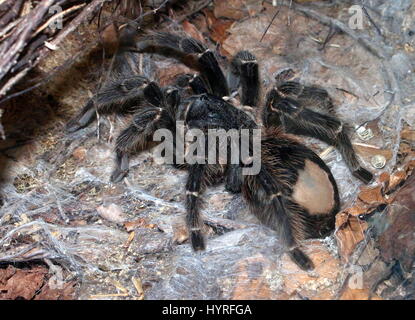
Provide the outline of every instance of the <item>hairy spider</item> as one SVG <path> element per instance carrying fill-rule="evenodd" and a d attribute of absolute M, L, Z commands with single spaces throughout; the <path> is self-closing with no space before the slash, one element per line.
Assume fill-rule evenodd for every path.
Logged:
<path fill-rule="evenodd" d="M 263 224 L 276 231 L 288 254 L 303 269 L 313 269 L 313 263 L 299 247 L 301 239 L 326 237 L 334 228 L 335 216 L 339 209 L 339 197 L 336 183 L 328 167 L 315 153 L 296 140 L 290 133 L 314 137 L 338 148 L 355 176 L 367 183 L 373 176 L 360 166 L 346 132 L 346 126 L 333 115 L 333 104 L 328 94 L 324 89 L 302 85 L 288 79 L 292 76 L 292 70 L 286 70 L 278 75 L 273 89 L 267 94 L 265 106 L 262 110 L 262 126 L 255 120 L 254 113 L 260 103 L 260 81 L 258 64 L 254 55 L 247 51 L 238 52 L 231 61 L 228 78 L 225 77 L 214 53 L 198 40 L 166 33 L 150 33 L 136 40 L 133 29 L 128 27 L 123 31 L 120 48 L 114 59 L 114 65 L 108 81 L 67 126 L 68 131 L 73 132 L 87 125 L 95 119 L 96 110 L 100 113 L 133 114 L 132 122 L 118 136 L 115 147 L 116 159 L 111 181 L 119 182 L 127 175 L 129 168 L 129 156 L 157 145 L 153 138 L 154 131 L 161 128 L 176 131 L 176 121 L 183 121 L 187 130 L 196 128 L 206 132 L 211 128 L 243 130 L 262 129 L 260 171 L 254 175 L 242 175 L 242 169 L 247 166 L 241 156 L 238 164 L 174 163 L 178 167 L 185 168 L 188 172 L 186 187 L 186 218 L 191 244 L 194 250 L 204 250 L 205 243 L 202 231 L 203 222 L 200 214 L 201 198 L 204 188 L 224 180 L 226 190 L 236 193 L 241 192 L 254 213 Z M 140 53 L 153 53 L 174 58 L 199 72 L 194 75 L 180 75 L 172 86 L 163 88 L 138 73 L 138 61 Z M 240 103 L 231 103 L 237 94 L 239 89 Z"/>

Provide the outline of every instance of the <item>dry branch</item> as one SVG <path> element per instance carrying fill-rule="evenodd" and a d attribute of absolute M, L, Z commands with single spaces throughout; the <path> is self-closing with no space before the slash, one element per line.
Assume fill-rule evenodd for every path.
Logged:
<path fill-rule="evenodd" d="M 87 20 L 100 9 L 106 0 L 83 1 L 85 3 L 74 3 L 69 0 L 46 0 L 39 2 L 30 12 L 23 16 L 21 11 L 26 1 L 7 1 L 3 3 L 0 12 L 5 11 L 7 13 L 0 17 L 0 26 L 6 27 L 0 33 L 2 40 L 0 47 L 0 98 L 5 96 L 10 89 L 17 83 L 35 66 L 55 48 L 72 32 L 82 23 Z M 57 19 L 65 17 L 77 11 L 79 12 L 73 19 L 66 19 L 63 29 L 58 32 L 49 29 L 48 26 Z M 60 12 L 52 16 L 50 10 L 53 5 L 58 5 L 65 9 Z"/>

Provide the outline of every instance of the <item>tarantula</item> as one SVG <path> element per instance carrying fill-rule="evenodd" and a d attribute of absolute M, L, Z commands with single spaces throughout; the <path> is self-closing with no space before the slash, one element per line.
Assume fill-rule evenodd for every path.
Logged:
<path fill-rule="evenodd" d="M 176 132 L 175 122 L 179 120 L 183 121 L 187 130 L 196 128 L 206 132 L 210 128 L 249 130 L 262 128 L 261 149 L 261 165 L 258 175 L 242 175 L 242 169 L 247 166 L 245 159 L 240 158 L 239 164 L 173 163 L 178 167 L 186 169 L 188 173 L 186 188 L 186 221 L 191 244 L 194 250 L 202 250 L 206 247 L 202 231 L 203 222 L 200 214 L 201 196 L 205 188 L 224 180 L 226 189 L 235 193 L 241 192 L 254 213 L 263 224 L 276 231 L 292 260 L 304 270 L 314 268 L 312 261 L 299 247 L 301 239 L 326 237 L 334 228 L 335 216 L 339 209 L 339 196 L 336 183 L 328 167 L 314 152 L 296 140 L 291 134 L 305 135 L 317 138 L 338 148 L 354 175 L 367 184 L 373 175 L 360 166 L 346 132 L 346 126 L 334 116 L 332 100 L 324 89 L 313 86 L 305 86 L 290 80 L 293 71 L 287 70 L 277 76 L 275 85 L 266 96 L 265 106 L 262 110 L 262 127 L 254 116 L 255 110 L 259 110 L 261 85 L 258 64 L 254 55 L 247 51 L 241 51 L 234 56 L 230 64 L 229 76 L 226 78 L 214 53 L 196 39 L 165 33 L 150 33 L 136 40 L 134 28 L 126 27 L 123 32 L 109 79 L 99 91 L 85 106 L 77 116 L 68 123 L 67 130 L 72 132 L 86 126 L 96 118 L 96 111 L 102 114 L 133 114 L 132 122 L 117 137 L 115 149 L 115 168 L 111 176 L 111 182 L 119 182 L 127 175 L 129 167 L 129 155 L 154 147 L 158 142 L 153 141 L 153 133 L 158 129 L 163 128 Z M 175 58 L 198 72 L 194 75 L 181 75 L 173 85 L 163 88 L 138 73 L 138 56 L 143 53 L 152 53 Z M 239 93 L 240 103 L 232 103 L 233 99 Z"/>

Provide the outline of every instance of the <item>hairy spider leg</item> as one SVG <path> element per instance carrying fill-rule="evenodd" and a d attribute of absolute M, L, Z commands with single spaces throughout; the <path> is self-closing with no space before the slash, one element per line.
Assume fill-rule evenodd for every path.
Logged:
<path fill-rule="evenodd" d="M 144 107 L 135 114 L 132 121 L 120 134 L 116 139 L 115 154 L 116 152 L 115 168 L 111 176 L 111 182 L 119 182 L 128 174 L 129 168 L 129 154 L 136 153 L 149 149 L 158 144 L 153 139 L 153 135 L 156 130 L 161 128 L 165 128 L 173 131 L 175 126 L 173 115 L 174 111 L 170 110 L 169 105 L 166 100 L 172 101 L 178 99 L 178 97 L 170 96 L 168 100 L 156 83 L 152 82 L 144 90 L 144 96 L 149 105 Z"/>
<path fill-rule="evenodd" d="M 236 92 L 240 86 L 241 88 L 241 105 L 255 107 L 258 105 L 260 87 L 259 74 L 259 70 L 256 58 L 253 54 L 248 51 L 240 51 L 232 59 L 228 76 L 228 82 L 231 89 L 231 93 Z M 241 188 L 243 181 L 241 165 L 229 164 L 227 170 L 225 188 L 228 192 L 237 193 L 241 192 Z"/>
<path fill-rule="evenodd" d="M 348 127 L 333 116 L 319 113 L 311 110 L 303 106 L 293 99 L 287 97 L 283 97 L 273 88 L 267 96 L 267 101 L 263 113 L 264 125 L 268 127 L 273 126 L 283 126 L 286 132 L 299 135 L 303 135 L 316 138 L 324 142 L 337 148 L 354 176 L 367 184 L 373 179 L 372 173 L 360 166 L 359 162 L 347 133 Z"/>
<path fill-rule="evenodd" d="M 275 82 L 277 86 L 278 86 L 283 83 L 294 79 L 295 78 L 295 74 L 294 70 L 288 67 L 281 70 L 275 75 Z"/>
<path fill-rule="evenodd" d="M 74 118 L 70 120 L 66 126 L 67 132 L 74 132 L 82 128 L 87 126 L 96 119 L 96 113 L 109 114 L 116 114 L 123 115 L 133 113 L 139 104 L 141 96 L 140 86 L 150 83 L 149 80 L 139 75 L 139 54 L 131 50 L 135 42 L 135 36 L 137 32 L 137 27 L 132 23 L 125 26 L 120 33 L 120 45 L 112 61 L 109 73 L 104 75 L 106 78 L 103 87 L 99 88 L 98 93 L 91 99 L 86 104 L 78 114 Z"/>
<path fill-rule="evenodd" d="M 276 88 L 279 94 L 283 97 L 288 97 L 296 100 L 300 105 L 309 107 L 317 111 L 331 115 L 335 115 L 335 111 L 333 103 L 331 97 L 325 89 L 315 86 L 305 86 L 295 81 L 286 81 L 279 84 Z"/>
<path fill-rule="evenodd" d="M 193 93 L 197 95 L 207 93 L 209 93 L 209 87 L 208 85 L 203 78 L 198 74 L 182 74 L 177 77 L 175 84 L 181 88 L 185 88 L 190 87 Z"/>
<path fill-rule="evenodd" d="M 187 209 L 186 222 L 189 233 L 192 248 L 196 251 L 205 249 L 205 243 L 202 230 L 203 222 L 200 215 L 200 211 L 201 201 L 200 196 L 205 185 L 204 181 L 206 169 L 205 165 L 201 164 L 195 164 L 190 167 L 187 180 L 186 187 L 186 207 Z"/>
<path fill-rule="evenodd" d="M 188 66 L 199 71 L 206 80 L 206 82 L 209 86 L 209 92 L 219 97 L 228 96 L 229 92 L 226 80 L 217 60 L 214 53 L 198 40 L 160 32 L 147 35 L 136 44 L 137 51 L 144 53 L 154 53 L 169 57 L 175 58 Z"/>
<path fill-rule="evenodd" d="M 232 92 L 237 91 L 239 86 L 241 86 L 241 104 L 247 106 L 256 107 L 258 103 L 260 87 L 259 72 L 258 64 L 256 58 L 253 54 L 248 51 L 239 51 L 233 58 L 231 62 L 230 70 L 228 78 L 230 88 Z"/>
<path fill-rule="evenodd" d="M 94 97 L 90 99 L 80 113 L 68 122 L 65 129 L 69 132 L 74 132 L 88 125 L 96 119 L 96 111 L 101 114 L 114 114 L 123 115 L 136 113 L 143 101 L 143 95 L 144 89 L 151 83 L 148 79 L 142 76 L 137 75 L 125 78 L 121 75 L 110 78 Z"/>

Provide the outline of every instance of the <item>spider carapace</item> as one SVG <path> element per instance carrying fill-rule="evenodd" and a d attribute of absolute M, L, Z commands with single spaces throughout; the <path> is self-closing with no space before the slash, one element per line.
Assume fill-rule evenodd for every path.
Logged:
<path fill-rule="evenodd" d="M 206 187 L 224 181 L 226 190 L 235 193 L 242 193 L 252 211 L 264 225 L 276 231 L 280 242 L 297 265 L 306 270 L 314 268 L 312 261 L 299 247 L 303 239 L 325 237 L 334 230 L 335 216 L 340 206 L 337 185 L 327 165 L 311 150 L 298 141 L 293 135 L 304 135 L 317 138 L 338 149 L 354 176 L 366 183 L 371 182 L 372 174 L 360 166 L 347 133 L 347 126 L 334 115 L 334 106 L 326 90 L 315 86 L 306 86 L 292 80 L 292 70 L 285 70 L 277 75 L 275 84 L 265 97 L 264 106 L 260 107 L 261 82 L 257 60 L 249 51 L 240 51 L 231 59 L 228 78 L 225 76 L 214 52 L 197 40 L 167 33 L 148 33 L 137 40 L 128 26 L 122 33 L 120 48 L 114 58 L 114 64 L 108 80 L 77 116 L 68 123 L 67 130 L 72 132 L 86 126 L 96 118 L 96 111 L 101 114 L 133 114 L 132 121 L 117 137 L 115 149 L 115 167 L 110 181 L 119 182 L 129 173 L 129 157 L 133 154 L 146 150 L 160 143 L 153 140 L 153 134 L 158 129 L 169 129 L 175 137 L 177 120 L 183 121 L 186 130 L 199 129 L 205 132 L 213 128 L 228 130 L 261 129 L 261 165 L 258 173 L 254 175 L 243 175 L 244 158 L 238 164 L 172 163 L 188 171 L 186 190 L 186 218 L 191 244 L 194 250 L 204 250 L 205 242 L 202 231 L 203 221 L 200 214 L 201 198 Z M 142 53 L 151 53 L 177 59 L 197 72 L 193 75 L 187 74 L 179 76 L 172 85 L 164 88 L 140 74 L 138 70 L 139 58 Z M 258 122 L 253 115 L 259 113 L 263 116 Z M 234 99 L 239 94 L 239 103 L 231 103 Z"/>

